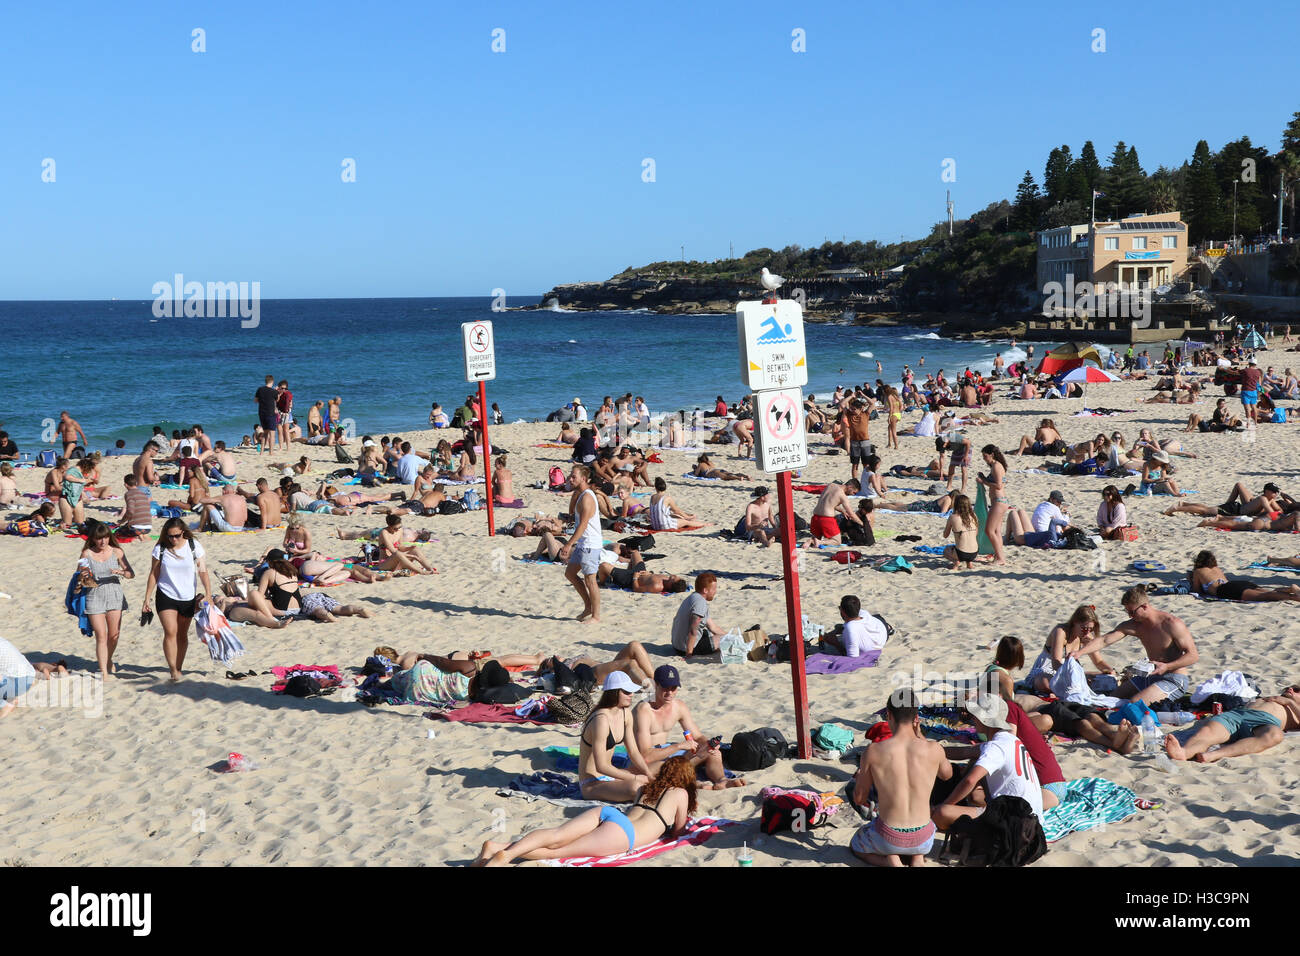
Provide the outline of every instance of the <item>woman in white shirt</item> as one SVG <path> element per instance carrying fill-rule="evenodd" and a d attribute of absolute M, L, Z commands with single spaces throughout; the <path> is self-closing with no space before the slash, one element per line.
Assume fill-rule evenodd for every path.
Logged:
<path fill-rule="evenodd" d="M 163 648 L 172 681 L 180 681 L 188 645 L 188 634 L 191 622 L 202 601 L 206 601 L 211 593 L 209 575 L 204 561 L 205 551 L 194 539 L 183 518 L 172 518 L 165 523 L 152 554 L 152 563 L 142 608 L 147 614 L 155 604 L 164 629 Z"/>

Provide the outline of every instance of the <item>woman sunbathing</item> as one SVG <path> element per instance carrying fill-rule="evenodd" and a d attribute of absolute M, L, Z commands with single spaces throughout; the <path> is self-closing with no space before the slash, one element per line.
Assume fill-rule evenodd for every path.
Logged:
<path fill-rule="evenodd" d="M 612 660 L 603 663 L 587 655 L 581 655 L 561 660 L 563 664 L 572 670 L 583 664 L 593 669 L 597 683 L 603 684 L 608 676 L 618 670 L 626 674 L 639 685 L 643 684 L 652 677 L 655 669 L 641 643 L 634 640 L 625 645 Z M 553 672 L 556 658 L 548 657 L 538 667 L 539 675 Z"/>
<path fill-rule="evenodd" d="M 702 454 L 698 459 L 691 472 L 695 477 L 725 480 L 746 481 L 750 480 L 748 475 L 730 472 L 713 466 L 707 454 Z"/>
<path fill-rule="evenodd" d="M 1260 531 L 1283 532 L 1300 532 L 1300 510 L 1274 518 L 1263 516 L 1252 518 L 1248 516 L 1208 518 L 1196 526 L 1228 531 Z"/>
<path fill-rule="evenodd" d="M 1300 602 L 1300 586 L 1293 584 L 1283 588 L 1264 588 L 1248 580 L 1229 581 L 1217 563 L 1215 556 L 1211 551 L 1205 550 L 1197 554 L 1190 576 L 1192 591 L 1202 595 L 1243 602 L 1260 602 L 1290 600 Z"/>
<path fill-rule="evenodd" d="M 676 837 L 683 833 L 695 811 L 697 786 L 695 769 L 688 757 L 680 756 L 666 760 L 655 778 L 646 784 L 639 802 L 625 812 L 612 807 L 593 808 L 558 827 L 532 831 L 513 843 L 485 841 L 473 866 L 506 866 L 518 859 L 536 860 L 580 856 L 613 856 Z"/>
<path fill-rule="evenodd" d="M 292 616 L 310 617 L 321 622 L 336 622 L 336 615 L 370 618 L 371 614 L 368 609 L 359 605 L 346 605 L 318 591 L 313 591 L 303 594 L 300 587 L 297 571 L 293 565 L 282 559 L 268 556 L 267 567 L 258 581 L 257 593 L 271 605 L 273 615 L 280 618 Z"/>

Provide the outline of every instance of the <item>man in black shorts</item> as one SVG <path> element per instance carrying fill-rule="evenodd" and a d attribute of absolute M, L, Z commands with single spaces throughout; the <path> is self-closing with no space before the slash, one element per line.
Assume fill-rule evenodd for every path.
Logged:
<path fill-rule="evenodd" d="M 267 434 L 263 451 L 267 452 L 278 446 L 278 415 L 277 402 L 280 395 L 274 385 L 274 377 L 268 374 L 265 379 L 265 385 L 256 390 L 255 397 L 258 407 L 258 416 L 261 427 Z"/>

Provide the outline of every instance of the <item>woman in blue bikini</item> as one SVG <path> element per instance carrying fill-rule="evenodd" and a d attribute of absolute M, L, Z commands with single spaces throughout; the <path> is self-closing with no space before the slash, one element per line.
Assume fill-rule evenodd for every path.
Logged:
<path fill-rule="evenodd" d="M 532 831 L 513 843 L 486 841 L 472 866 L 505 866 L 519 859 L 535 860 L 574 857 L 600 857 L 617 855 L 682 835 L 695 811 L 697 786 L 695 769 L 689 757 L 679 755 L 664 762 L 657 776 L 646 785 L 639 801 L 625 813 L 612 807 L 594 808 L 558 827 Z"/>

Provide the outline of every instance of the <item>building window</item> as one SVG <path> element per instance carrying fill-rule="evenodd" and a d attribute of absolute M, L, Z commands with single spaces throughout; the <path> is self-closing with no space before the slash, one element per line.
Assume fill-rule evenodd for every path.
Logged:
<path fill-rule="evenodd" d="M 1118 245 L 1119 240 L 1118 237 L 1104 237 L 1104 249 L 1107 251 L 1118 251 L 1119 246 Z"/>
<path fill-rule="evenodd" d="M 1162 242 L 1163 249 L 1177 249 L 1177 236 L 1164 236 Z"/>
<path fill-rule="evenodd" d="M 1147 241 L 1146 237 L 1133 237 L 1133 250 L 1145 250 L 1147 247 Z"/>
<path fill-rule="evenodd" d="M 1048 245 L 1048 236 L 1044 233 L 1040 238 L 1041 245 L 1045 247 Z"/>

